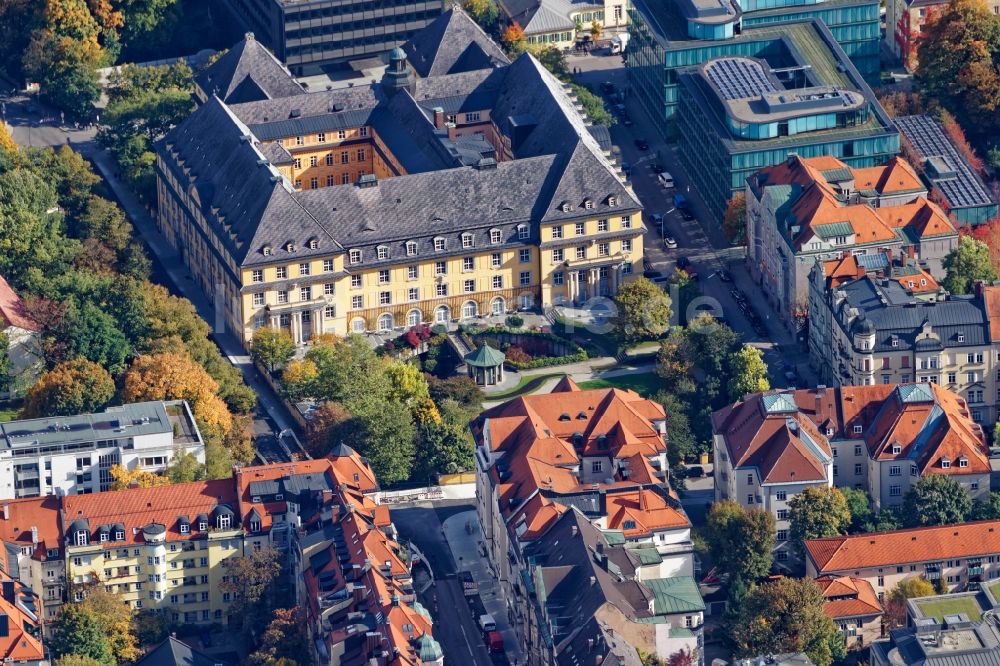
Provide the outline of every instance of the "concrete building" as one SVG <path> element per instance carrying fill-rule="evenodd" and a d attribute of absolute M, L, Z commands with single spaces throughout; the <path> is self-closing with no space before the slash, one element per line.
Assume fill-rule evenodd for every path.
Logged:
<path fill-rule="evenodd" d="M 919 160 L 923 178 L 928 181 L 932 189 L 948 207 L 948 211 L 959 224 L 978 225 L 996 217 L 1000 208 L 993 194 L 947 135 L 940 123 L 932 117 L 924 115 L 898 117 L 894 119 L 904 146 Z M 1000 0 L 993 0 L 994 14 L 1000 10 Z"/>
<path fill-rule="evenodd" d="M 909 71 L 914 71 L 917 65 L 917 42 L 921 35 L 925 23 L 933 13 L 946 7 L 948 3 L 937 0 L 888 0 L 885 5 L 886 10 L 885 19 L 886 30 L 885 41 L 892 53 L 900 59 Z M 986 4 L 994 15 L 1000 15 L 1000 0 L 986 0 Z"/>
<path fill-rule="evenodd" d="M 108 408 L 104 413 L 13 421 L 0 424 L 0 498 L 4 499 L 53 494 L 84 494 L 110 489 L 112 481 L 111 466 L 118 465 L 132 471 L 138 470 L 162 473 L 179 452 L 188 453 L 204 464 L 204 443 L 188 404 L 184 401 L 134 403 Z"/>
<path fill-rule="evenodd" d="M 0 378 L 0 397 L 21 397 L 29 387 L 33 385 L 44 369 L 44 364 L 40 341 L 41 326 L 31 317 L 24 303 L 1 275 L 0 277 L 0 333 L 7 336 L 7 347 L 4 351 L 10 361 L 11 367 L 7 377 Z"/>
<path fill-rule="evenodd" d="M 483 412 L 472 427 L 476 439 L 477 509 L 490 562 L 507 600 L 523 595 L 533 571 L 531 551 L 571 511 L 578 512 L 603 534 L 609 544 L 622 547 L 643 566 L 642 578 L 657 579 L 691 578 L 695 568 L 689 520 L 666 482 L 665 416 L 662 407 L 627 390 L 581 390 L 566 377 L 549 394 L 520 397 Z M 563 649 L 541 639 L 532 632 L 528 608 L 514 625 L 519 640 L 532 663 L 550 663 Z M 697 642 L 702 627 L 695 625 L 690 627 Z M 571 621 L 589 620 L 583 616 Z"/>
<path fill-rule="evenodd" d="M 227 324 L 246 344 L 260 327 L 285 328 L 301 344 L 320 333 L 383 332 L 424 323 L 442 323 L 613 295 L 643 261 L 641 206 L 601 142 L 569 92 L 528 53 L 510 65 L 415 79 L 403 50 L 396 50 L 382 82 L 372 85 L 228 105 L 213 96 L 158 144 L 159 228 L 180 252 L 199 286 L 217 299 Z M 449 49 L 432 50 L 420 39 L 424 68 L 454 60 Z"/>
<path fill-rule="evenodd" d="M 775 515 L 778 540 L 774 557 L 778 564 L 795 558 L 788 540 L 790 527 L 788 501 L 808 487 L 850 487 L 866 490 L 877 507 L 899 505 L 911 485 L 926 474 L 946 474 L 959 483 L 976 499 L 989 494 L 991 463 L 982 428 L 971 419 L 966 400 L 932 383 L 913 383 L 781 391 L 754 394 L 713 414 L 713 433 L 716 467 L 715 500 L 733 500 L 746 507 L 759 507 Z"/>
<path fill-rule="evenodd" d="M 940 271 L 940 261 L 958 243 L 958 233 L 942 209 L 926 199 L 927 190 L 912 167 L 901 158 L 893 158 L 883 166 L 851 169 L 844 161 L 830 157 L 803 158 L 793 155 L 781 163 L 756 172 L 746 181 L 747 220 L 746 227 L 748 268 L 783 323 L 791 327 L 811 313 L 809 309 L 810 288 L 809 275 L 817 261 L 839 259 L 848 254 L 855 255 L 886 254 L 890 259 L 907 254 L 931 267 L 931 274 Z"/>
<path fill-rule="evenodd" d="M 996 373 L 1000 368 L 1000 333 L 993 319 L 1000 310 L 1000 288 L 978 285 L 976 294 L 965 296 L 936 295 L 915 293 L 907 286 L 912 282 L 918 289 L 922 277 L 915 275 L 898 279 L 867 275 L 842 283 L 820 294 L 820 287 L 814 288 L 809 317 L 817 325 L 810 328 L 810 362 L 827 385 L 860 385 L 929 382 L 945 387 L 965 399 L 971 419 L 977 423 L 988 424 L 996 421 L 999 386 Z"/>
<path fill-rule="evenodd" d="M 824 599 L 823 612 L 831 618 L 843 636 L 848 650 L 860 650 L 867 647 L 874 641 L 882 637 L 882 624 L 883 606 L 872 587 L 867 581 L 850 576 L 821 576 L 815 580 L 822 590 Z"/>
<path fill-rule="evenodd" d="M 244 30 L 251 31 L 286 65 L 298 76 L 316 73 L 326 66 L 378 58 L 404 42 L 416 32 L 429 24 L 444 11 L 445 3 L 441 0 L 408 0 L 386 4 L 377 2 L 354 2 L 342 0 L 225 0 L 224 5 L 229 13 Z"/>
<path fill-rule="evenodd" d="M 900 582 L 909 578 L 921 577 L 932 582 L 943 579 L 949 591 L 974 591 L 987 586 L 994 588 L 1000 575 L 1000 520 L 967 523 L 806 540 L 806 575 L 815 578 L 822 576 L 851 576 L 868 582 L 876 592 L 880 602 Z"/>
<path fill-rule="evenodd" d="M 820 77 L 818 70 L 825 69 L 831 55 L 836 59 L 850 59 L 858 76 L 874 80 L 879 73 L 879 5 L 869 0 L 839 0 L 819 2 L 791 0 L 754 0 L 713 2 L 697 0 L 635 0 L 628 9 L 630 38 L 627 50 L 627 71 L 632 90 L 654 119 L 664 121 L 660 127 L 665 136 L 672 137 L 681 132 L 681 126 L 674 121 L 678 111 L 679 91 L 678 69 L 700 65 L 712 59 L 731 56 L 763 58 L 775 69 L 788 69 L 782 73 L 791 81 L 806 68 L 812 67 Z M 814 19 L 826 26 L 819 38 L 792 26 L 809 24 Z M 845 78 L 822 83 L 838 85 Z M 774 30 L 775 26 L 790 26 L 786 29 Z M 823 154 L 841 155 L 833 150 Z M 805 56 L 809 62 L 798 61 Z M 833 48 L 824 43 L 828 39 Z"/>
<path fill-rule="evenodd" d="M 622 0 L 500 0 L 497 4 L 508 22 L 517 21 L 524 31 L 528 43 L 565 49 L 573 47 L 577 39 L 589 36 L 594 20 L 603 30 L 624 29 L 627 24 L 626 3 Z"/>

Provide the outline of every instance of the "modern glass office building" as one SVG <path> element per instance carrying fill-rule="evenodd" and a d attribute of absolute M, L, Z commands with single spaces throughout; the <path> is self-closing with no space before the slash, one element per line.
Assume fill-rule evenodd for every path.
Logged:
<path fill-rule="evenodd" d="M 854 168 L 881 165 L 900 151 L 899 133 L 859 73 L 822 22 L 814 19 L 745 30 L 739 43 L 750 53 L 726 53 L 706 58 L 704 63 L 675 70 L 678 94 L 675 123 L 680 159 L 716 219 L 721 220 L 728 200 L 745 186 L 747 177 L 761 168 L 780 163 L 793 153 L 806 157 L 835 156 Z"/>
<path fill-rule="evenodd" d="M 630 38 L 626 62 L 631 88 L 653 118 L 663 118 L 662 129 L 665 136 L 672 137 L 676 129 L 673 122 L 679 95 L 677 70 L 726 55 L 750 56 L 768 59 L 784 56 L 771 34 L 759 30 L 791 21 L 820 19 L 862 76 L 869 80 L 877 79 L 879 69 L 879 0 L 665 0 L 633 0 L 628 9 Z"/>

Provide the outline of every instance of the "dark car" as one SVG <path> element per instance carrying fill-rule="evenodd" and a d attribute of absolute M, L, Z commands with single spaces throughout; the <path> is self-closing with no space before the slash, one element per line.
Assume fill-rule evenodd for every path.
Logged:
<path fill-rule="evenodd" d="M 630 163 L 622 161 L 621 165 L 621 169 L 623 173 L 627 176 L 629 176 L 631 172 L 631 167 Z"/>
<path fill-rule="evenodd" d="M 718 270 L 718 275 L 720 280 L 727 283 L 732 282 L 732 277 L 728 270 L 724 269 Z"/>
<path fill-rule="evenodd" d="M 689 208 L 686 207 L 678 209 L 681 215 L 683 220 L 688 221 L 694 220 L 696 219 L 694 214 Z"/>
<path fill-rule="evenodd" d="M 643 271 L 643 277 L 653 280 L 652 279 L 664 277 L 662 272 L 658 270 L 651 268 Z"/>
<path fill-rule="evenodd" d="M 616 89 L 615 84 L 609 81 L 605 81 L 600 84 L 600 89 L 602 93 L 606 95 L 610 95 L 614 93 Z"/>
<path fill-rule="evenodd" d="M 676 263 L 677 267 L 682 269 L 686 269 L 690 267 L 691 263 L 689 258 L 685 256 L 677 257 Z"/>
<path fill-rule="evenodd" d="M 644 151 L 649 149 L 649 145 L 646 139 L 638 138 L 633 141 L 635 145 L 639 150 Z"/>
<path fill-rule="evenodd" d="M 656 174 L 664 173 L 665 171 L 664 167 L 660 164 L 659 163 L 655 163 L 651 166 L 651 170 Z"/>
<path fill-rule="evenodd" d="M 691 466 L 686 468 L 686 476 L 691 477 L 698 478 L 704 476 L 705 472 L 703 467 L 699 466 Z"/>
<path fill-rule="evenodd" d="M 626 127 L 630 127 L 634 124 L 630 117 L 626 112 L 621 115 L 621 120 L 622 124 Z"/>

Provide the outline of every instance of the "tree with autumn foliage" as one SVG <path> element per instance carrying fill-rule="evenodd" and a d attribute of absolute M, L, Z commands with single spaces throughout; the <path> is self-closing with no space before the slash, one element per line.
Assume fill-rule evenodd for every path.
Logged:
<path fill-rule="evenodd" d="M 987 282 L 991 282 L 997 279 L 997 269 L 992 262 L 990 248 L 984 243 L 968 236 L 962 236 L 959 240 L 959 245 L 949 252 L 942 261 L 942 265 L 946 272 L 946 276 L 941 285 L 952 294 L 960 295 L 971 293 L 974 281 L 981 280 Z"/>
<path fill-rule="evenodd" d="M 734 195 L 729 201 L 724 215 L 723 226 L 723 231 L 727 239 L 731 245 L 741 245 L 745 243 L 746 239 L 746 226 L 747 208 L 745 192 L 741 191 Z"/>
<path fill-rule="evenodd" d="M 168 485 L 170 481 L 169 477 L 162 476 L 149 471 L 138 469 L 130 470 L 120 465 L 113 465 L 110 470 L 112 481 L 111 490 L 115 491 L 133 488 L 151 488 L 164 485 Z"/>
<path fill-rule="evenodd" d="M 114 397 L 115 385 L 111 375 L 98 364 L 83 358 L 77 358 L 56 366 L 42 375 L 36 383 L 27 392 L 20 416 L 24 418 L 36 418 L 48 416 L 66 416 L 97 412 L 109 404 Z"/>
<path fill-rule="evenodd" d="M 514 56 L 519 54 L 525 50 L 527 44 L 527 40 L 523 29 L 517 21 L 515 20 L 504 29 L 501 35 L 501 42 L 510 56 Z"/>
<path fill-rule="evenodd" d="M 932 12 L 923 27 L 917 50 L 919 59 L 916 74 L 928 94 L 956 113 L 962 124 L 978 137 L 995 139 L 1000 133 L 1000 74 L 995 63 L 1000 56 L 1000 18 L 992 14 L 985 0 L 950 0 L 946 6 Z"/>
<path fill-rule="evenodd" d="M 251 628 L 263 626 L 274 609 L 284 606 L 288 600 L 288 587 L 282 575 L 281 553 L 271 545 L 257 550 L 248 550 L 245 555 L 227 558 L 224 563 L 228 576 L 219 586 L 220 590 L 231 595 L 233 600 L 230 610 L 232 616 L 241 619 L 243 632 L 248 632 Z"/>
<path fill-rule="evenodd" d="M 921 577 L 915 576 L 901 581 L 889 592 L 885 605 L 885 618 L 891 628 L 905 626 L 907 614 L 907 599 L 931 596 L 936 594 L 934 584 Z"/>
<path fill-rule="evenodd" d="M 258 650 L 249 656 L 248 663 L 252 666 L 273 666 L 280 663 L 288 664 L 290 661 L 298 666 L 312 666 L 311 650 L 303 650 L 302 646 L 308 643 L 307 623 L 303 609 L 299 607 L 275 609 L 270 622 L 260 637 Z"/>
<path fill-rule="evenodd" d="M 959 233 L 963 236 L 968 236 L 986 245 L 989 251 L 989 254 L 992 264 L 1000 275 L 1000 217 L 995 217 L 984 223 L 973 227 L 967 225 L 960 228 Z"/>
<path fill-rule="evenodd" d="M 76 591 L 83 593 L 83 600 L 65 604 L 51 628 L 52 636 L 49 646 L 57 658 L 69 655 L 77 655 L 94 659 L 106 666 L 134 662 L 141 654 L 131 624 L 133 610 L 126 601 L 116 594 L 107 591 L 102 581 L 77 587 Z"/>

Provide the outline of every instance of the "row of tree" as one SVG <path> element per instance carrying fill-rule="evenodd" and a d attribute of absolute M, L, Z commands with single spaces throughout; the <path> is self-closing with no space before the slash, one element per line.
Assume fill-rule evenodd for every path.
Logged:
<path fill-rule="evenodd" d="M 409 479 L 427 481 L 435 474 L 468 470 L 472 467 L 473 443 L 467 424 L 481 409 L 481 392 L 468 376 L 439 381 L 423 374 L 415 363 L 377 354 L 361 336 L 338 338 L 329 336 L 319 339 L 300 360 L 291 360 L 295 349 L 287 332 L 263 330 L 255 335 L 250 353 L 272 373 L 279 369 L 283 393 L 291 400 L 311 399 L 319 403 L 307 431 L 307 446 L 314 457 L 323 456 L 339 443 L 347 443 L 366 456 L 381 482 L 389 484 Z"/>
<path fill-rule="evenodd" d="M 19 149 L 0 128 L 0 272 L 23 298 L 40 328 L 44 372 L 37 383 L 27 390 L 22 411 L 24 417 L 58 416 L 97 411 L 116 401 L 185 399 L 190 402 L 212 457 L 210 475 L 227 475 L 233 461 L 250 462 L 247 414 L 255 407 L 256 397 L 209 337 L 210 329 L 190 302 L 149 281 L 150 263 L 120 207 L 100 195 L 99 178 L 80 155 L 65 146 L 58 149 Z"/>

